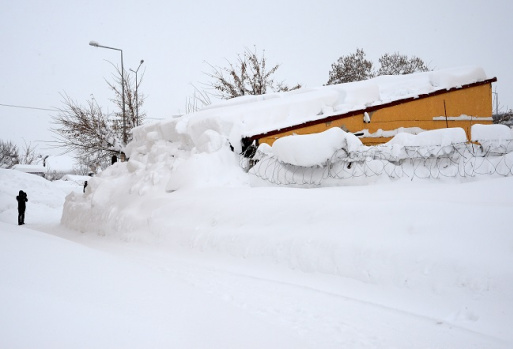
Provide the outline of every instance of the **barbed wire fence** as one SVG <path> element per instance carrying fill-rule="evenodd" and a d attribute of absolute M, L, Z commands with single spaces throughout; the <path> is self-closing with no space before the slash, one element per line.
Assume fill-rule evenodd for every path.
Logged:
<path fill-rule="evenodd" d="M 486 141 L 475 143 L 470 142 L 435 146 L 417 146 L 387 145 L 363 147 L 354 151 L 339 149 L 322 165 L 306 167 L 290 164 L 279 160 L 275 155 L 262 152 L 257 150 L 253 158 L 249 159 L 241 157 L 241 165 L 248 173 L 274 185 L 308 187 L 321 186 L 345 185 L 382 178 L 418 180 L 428 179 L 471 178 L 483 176 L 513 176 L 513 140 L 499 141 Z"/>

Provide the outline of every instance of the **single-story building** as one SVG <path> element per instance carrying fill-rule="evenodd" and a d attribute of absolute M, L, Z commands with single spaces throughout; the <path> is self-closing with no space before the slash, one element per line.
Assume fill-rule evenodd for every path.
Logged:
<path fill-rule="evenodd" d="M 395 76 L 381 76 L 369 80 L 323 87 L 334 91 L 334 101 L 331 106 L 324 107 L 322 112 L 296 123 L 274 127 L 271 123 L 268 128 L 260 132 L 247 135 L 242 140 L 243 153 L 263 143 L 271 145 L 277 139 L 289 135 L 319 133 L 333 127 L 339 127 L 360 137 L 363 143 L 369 145 L 385 143 L 399 132 L 407 132 L 415 134 L 428 130 L 455 127 L 462 127 L 470 140 L 470 127 L 475 124 L 492 124 L 492 84 L 497 78 L 487 78 L 482 69 L 477 67 L 464 67 L 462 68 Z"/>
<path fill-rule="evenodd" d="M 12 167 L 13 171 L 14 170 L 20 171 L 25 173 L 37 175 L 43 177 L 45 177 L 46 172 L 46 168 L 42 165 L 33 165 L 21 164 L 17 164 Z"/>
<path fill-rule="evenodd" d="M 65 175 L 74 173 L 75 160 L 72 157 L 64 155 L 58 155 L 54 156 L 48 156 L 43 159 L 41 164 L 20 164 L 14 165 L 12 169 L 31 174 L 34 174 L 43 177 L 47 179 L 52 180 L 58 179 Z"/>

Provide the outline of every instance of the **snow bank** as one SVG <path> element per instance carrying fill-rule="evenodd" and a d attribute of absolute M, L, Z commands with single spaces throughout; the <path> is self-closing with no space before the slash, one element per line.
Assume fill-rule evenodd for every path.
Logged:
<path fill-rule="evenodd" d="M 26 218 L 27 224 L 35 222 L 46 222 L 55 219 L 59 220 L 62 213 L 61 208 L 64 203 L 65 197 L 69 192 L 74 191 L 81 192 L 81 187 L 73 182 L 69 182 L 59 181 L 51 182 L 37 175 L 29 174 L 14 170 L 0 169 L 0 221 L 16 224 L 17 220 L 17 204 L 16 197 L 21 189 L 28 194 Z M 33 206 L 40 206 L 39 210 L 33 210 Z"/>
<path fill-rule="evenodd" d="M 465 131 L 461 128 L 450 128 L 446 129 L 442 129 L 425 131 L 415 135 L 408 133 L 399 133 L 385 145 L 399 145 L 403 147 L 412 146 L 418 147 L 427 146 L 438 146 L 442 147 L 448 145 L 461 143 L 465 143 L 467 139 Z"/>
<path fill-rule="evenodd" d="M 279 161 L 297 166 L 302 166 L 306 167 L 315 166 L 321 166 L 326 164 L 327 160 L 329 160 L 338 149 L 347 149 L 353 152 L 357 147 L 362 146 L 361 141 L 351 133 L 347 133 L 339 128 L 332 128 L 318 134 L 300 135 L 296 135 L 280 138 L 274 142 L 272 148 L 272 154 L 276 155 Z"/>
<path fill-rule="evenodd" d="M 476 124 L 471 126 L 471 137 L 472 141 L 480 142 L 481 141 L 509 141 L 513 139 L 513 130 L 507 126 L 499 124 L 489 125 L 484 125 Z"/>
<path fill-rule="evenodd" d="M 78 175 L 65 175 L 59 180 L 64 181 L 70 181 L 75 183 L 81 186 L 83 186 L 85 182 L 90 180 L 91 178 L 91 176 Z"/>
<path fill-rule="evenodd" d="M 407 152 L 408 148 L 417 148 L 417 153 L 423 157 L 446 155 L 456 148 L 446 146 L 466 144 L 467 140 L 465 131 L 461 128 L 454 128 L 424 131 L 417 134 L 412 134 L 408 132 L 398 132 L 388 143 L 375 147 L 364 146 L 357 137 L 338 128 L 332 128 L 319 134 L 297 135 L 283 137 L 275 141 L 270 148 L 266 143 L 259 146 L 257 158 L 261 160 L 265 157 L 275 157 L 280 163 L 303 167 L 325 166 L 329 160 L 336 161 L 345 158 L 349 161 L 366 161 L 365 158 L 370 158 L 379 153 L 379 158 L 395 161 L 411 158 L 412 152 Z M 482 126 L 474 129 L 482 140 L 484 136 L 494 139 L 507 136 L 511 138 L 511 132 L 508 128 L 477 125 Z"/>
<path fill-rule="evenodd" d="M 505 125 L 473 125 L 471 129 L 471 137 L 472 141 L 479 143 L 483 149 L 485 149 L 489 154 L 494 155 L 508 154 L 513 153 L 513 130 Z M 513 160 L 513 156 L 506 156 L 504 163 L 510 164 L 508 163 Z"/>

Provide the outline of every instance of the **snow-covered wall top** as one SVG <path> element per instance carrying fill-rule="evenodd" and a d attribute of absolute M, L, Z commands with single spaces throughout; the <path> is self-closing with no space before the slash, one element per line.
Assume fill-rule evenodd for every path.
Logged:
<path fill-rule="evenodd" d="M 142 140 L 149 136 L 172 141 L 177 140 L 205 151 L 228 140 L 235 150 L 239 150 L 241 138 L 310 121 L 386 103 L 465 85 L 486 80 L 487 76 L 482 68 L 473 66 L 464 67 L 406 75 L 380 76 L 369 80 L 314 88 L 305 88 L 289 92 L 273 93 L 257 96 L 245 96 L 225 101 L 209 106 L 203 110 L 174 119 L 162 121 L 156 124 L 143 126 L 134 130 L 134 139 Z"/>

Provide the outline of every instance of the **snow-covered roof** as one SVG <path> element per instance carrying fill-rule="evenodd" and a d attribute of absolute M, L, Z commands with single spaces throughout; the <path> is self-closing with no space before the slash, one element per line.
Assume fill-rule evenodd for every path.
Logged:
<path fill-rule="evenodd" d="M 46 171 L 45 167 L 41 165 L 32 165 L 22 164 L 18 164 L 13 166 L 13 169 L 19 171 L 27 173 L 43 173 L 43 175 Z"/>
<path fill-rule="evenodd" d="M 75 162 L 74 158 L 70 156 L 66 155 L 59 155 L 55 156 L 51 155 L 46 160 L 46 165 L 47 171 L 55 171 L 61 173 L 72 173 Z"/>
<path fill-rule="evenodd" d="M 196 145 L 200 145 L 211 139 L 213 131 L 228 141 L 237 149 L 241 139 L 272 130 L 283 129 L 290 126 L 323 119 L 330 116 L 343 114 L 404 99 L 460 87 L 466 85 L 486 81 L 487 77 L 483 69 L 475 66 L 457 68 L 395 76 L 381 76 L 364 81 L 302 89 L 292 91 L 254 96 L 243 96 L 225 101 L 209 106 L 202 110 L 176 119 L 162 121 L 158 126 L 150 126 L 164 137 L 174 139 L 178 137 L 183 141 L 183 137 L 189 138 Z M 135 130 L 134 137 L 146 137 L 148 129 L 142 132 Z"/>
<path fill-rule="evenodd" d="M 12 167 L 13 169 L 24 172 L 29 173 L 42 173 L 42 174 L 54 171 L 58 173 L 72 173 L 75 161 L 71 156 L 64 155 L 52 156 L 47 157 L 45 161 L 45 165 L 41 164 L 29 164 L 31 165 L 23 164 L 18 164 Z"/>

